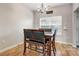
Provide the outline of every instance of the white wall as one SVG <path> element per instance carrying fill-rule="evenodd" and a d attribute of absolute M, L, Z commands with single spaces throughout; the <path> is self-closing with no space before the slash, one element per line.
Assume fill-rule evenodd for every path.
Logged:
<path fill-rule="evenodd" d="M 65 42 L 66 43 L 72 44 L 72 41 L 74 41 L 72 40 L 72 4 L 65 4 L 65 5 L 60 5 L 60 6 L 52 7 L 51 9 L 53 10 L 53 14 L 52 15 L 43 15 L 41 16 L 38 13 L 35 13 L 35 19 L 34 19 L 34 24 L 35 26 L 33 27 L 38 28 L 39 27 L 39 19 L 40 17 L 46 17 L 46 16 L 62 16 L 62 30 L 63 30 L 63 36 L 64 38 L 63 39 L 57 39 L 57 41 Z M 64 30 L 64 26 L 67 28 L 67 30 Z M 65 37 L 64 37 L 65 36 Z"/>
<path fill-rule="evenodd" d="M 32 11 L 30 11 L 26 6 L 25 8 L 24 4 L 9 4 L 5 3 L 7 4 L 0 4 L 0 51 L 5 50 L 7 48 L 20 43 L 21 42 L 23 42 L 23 29 L 26 28 L 32 28 L 33 26 L 33 15 Z"/>

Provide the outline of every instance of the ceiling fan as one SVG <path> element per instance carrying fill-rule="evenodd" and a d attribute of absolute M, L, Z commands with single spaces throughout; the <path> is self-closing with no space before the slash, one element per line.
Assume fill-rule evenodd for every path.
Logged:
<path fill-rule="evenodd" d="M 37 9 L 38 12 L 42 14 L 52 14 L 53 12 L 53 10 L 48 10 L 47 6 L 46 6 L 42 3 L 41 2 L 41 7 Z"/>

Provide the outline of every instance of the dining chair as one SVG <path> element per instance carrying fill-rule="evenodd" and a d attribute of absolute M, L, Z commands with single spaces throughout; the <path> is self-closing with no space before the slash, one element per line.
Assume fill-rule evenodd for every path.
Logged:
<path fill-rule="evenodd" d="M 35 47 L 35 51 L 38 49 L 36 48 L 40 46 L 37 45 L 40 45 L 43 49 L 42 48 L 43 53 L 42 51 L 43 55 L 46 55 L 46 51 L 47 41 L 45 41 L 44 32 L 43 30 L 24 30 L 24 50 L 23 55 L 25 55 L 26 49 L 26 42 L 28 42 L 30 46 L 30 48 L 31 50 L 32 47 L 31 46 L 34 45 L 35 45 L 36 49 Z M 25 39 L 28 38 L 29 38 L 29 40 Z"/>
<path fill-rule="evenodd" d="M 30 41 L 31 38 L 32 40 L 32 30 L 30 29 L 24 29 L 24 48 L 23 55 L 25 55 L 26 49 L 26 43 Z M 30 47 L 30 44 L 29 45 Z"/>
<path fill-rule="evenodd" d="M 45 31 L 39 30 L 35 30 L 37 31 L 33 31 L 33 38 L 29 41 L 35 42 L 35 46 L 36 46 L 40 45 L 43 49 L 43 54 L 45 57 L 46 53 L 46 46 L 47 42 L 45 41 L 44 32 Z"/>
<path fill-rule="evenodd" d="M 55 29 L 53 36 L 52 45 L 53 53 L 55 57 L 56 54 L 56 49 L 55 42 L 57 30 Z"/>

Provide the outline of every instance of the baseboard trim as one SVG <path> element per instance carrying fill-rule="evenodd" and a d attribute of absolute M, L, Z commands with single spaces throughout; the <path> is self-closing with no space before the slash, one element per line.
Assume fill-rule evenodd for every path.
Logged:
<path fill-rule="evenodd" d="M 75 48 L 76 48 L 76 45 L 71 45 Z"/>
<path fill-rule="evenodd" d="M 0 49 L 0 53 L 1 53 L 8 50 L 13 48 L 19 45 L 23 44 L 23 42 L 21 42 L 21 43 L 10 46 L 1 50 Z"/>

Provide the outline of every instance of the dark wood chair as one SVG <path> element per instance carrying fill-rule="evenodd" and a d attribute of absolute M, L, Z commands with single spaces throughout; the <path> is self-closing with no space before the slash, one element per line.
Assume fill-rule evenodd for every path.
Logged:
<path fill-rule="evenodd" d="M 55 42 L 56 34 L 57 30 L 55 30 L 53 35 L 52 46 L 54 57 L 56 54 L 56 49 Z"/>
<path fill-rule="evenodd" d="M 36 46 L 41 45 L 42 48 L 43 46 L 43 55 L 45 55 L 46 51 L 45 50 L 46 46 L 45 42 L 44 31 L 38 31 L 40 30 L 36 31 L 33 31 L 33 39 L 35 39 L 31 41 L 36 42 Z"/>
<path fill-rule="evenodd" d="M 25 55 L 26 49 L 26 42 L 30 42 L 29 41 L 32 37 L 32 30 L 30 29 L 24 29 L 24 50 L 23 55 Z"/>
<path fill-rule="evenodd" d="M 47 42 L 45 39 L 44 35 L 44 31 L 42 30 L 29 30 L 31 29 L 27 30 L 29 29 L 24 29 L 24 50 L 23 54 L 25 55 L 26 49 L 26 42 L 28 42 L 30 46 L 31 49 L 31 44 L 35 44 L 36 48 L 35 50 L 36 50 L 38 45 L 41 45 L 39 46 L 43 47 L 43 55 L 46 55 L 46 52 L 47 48 L 46 50 Z M 29 38 L 29 40 L 25 39 L 28 38 Z"/>

